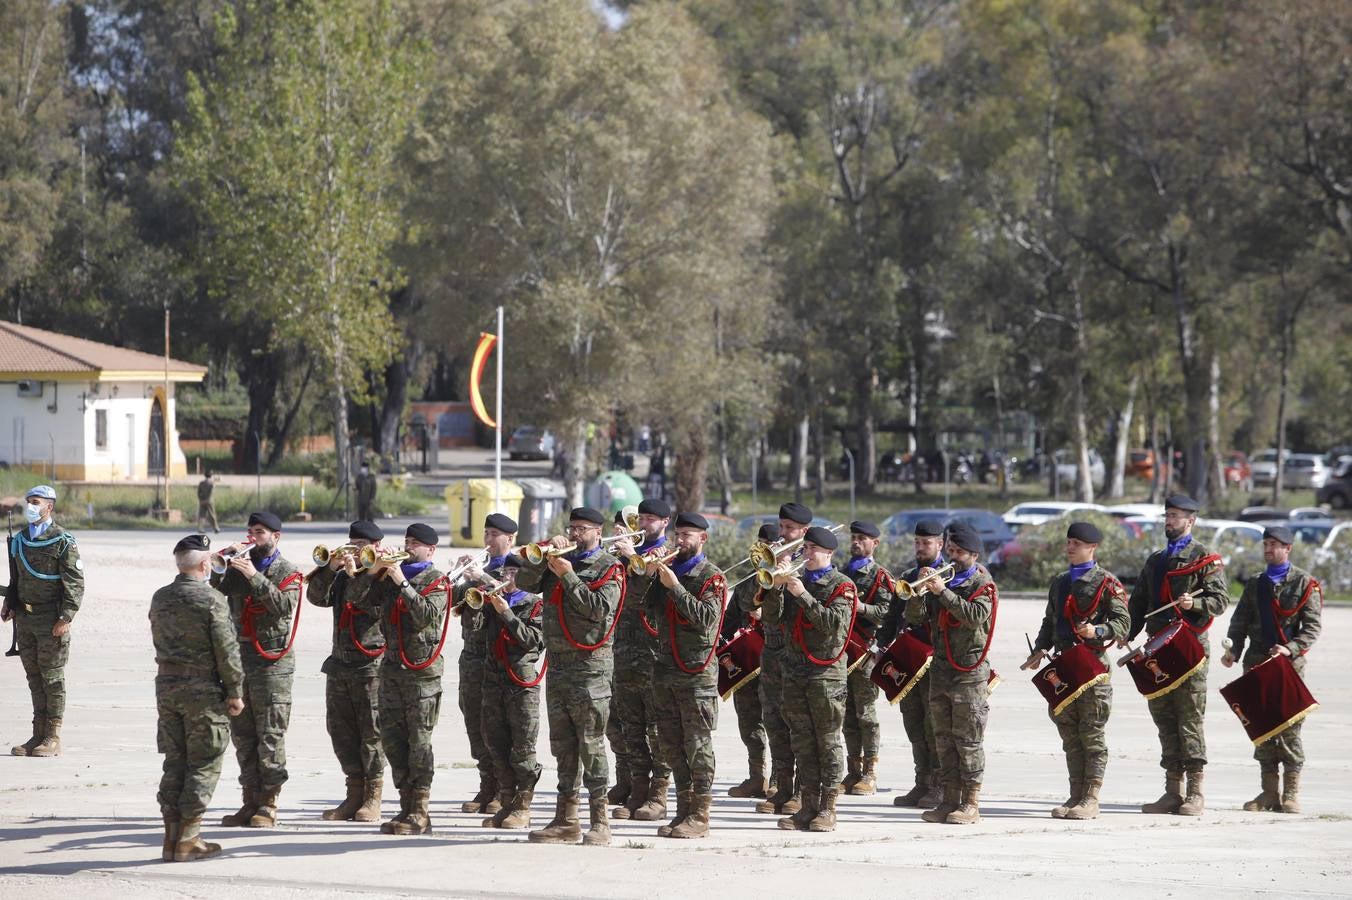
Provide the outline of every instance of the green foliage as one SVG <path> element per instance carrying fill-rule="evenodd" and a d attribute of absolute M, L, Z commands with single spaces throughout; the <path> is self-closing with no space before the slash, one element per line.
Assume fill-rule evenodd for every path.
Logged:
<path fill-rule="evenodd" d="M 1104 568 L 1120 577 L 1134 578 L 1151 552 L 1158 548 L 1152 541 L 1129 536 L 1118 520 L 1105 514 L 1075 512 L 1069 517 L 1050 521 L 1041 525 L 1023 527 L 1017 534 L 1018 552 L 1004 561 L 999 577 L 1001 585 L 1009 589 L 1045 590 L 1053 577 L 1065 571 L 1068 565 L 1065 555 L 1066 530 L 1071 521 L 1090 521 L 1099 528 L 1104 538 L 1095 557 Z"/>

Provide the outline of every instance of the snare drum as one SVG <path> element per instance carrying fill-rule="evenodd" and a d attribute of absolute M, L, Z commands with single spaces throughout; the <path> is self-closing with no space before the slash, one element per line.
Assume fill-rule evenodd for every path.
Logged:
<path fill-rule="evenodd" d="M 872 658 L 872 653 L 868 639 L 851 632 L 847 637 L 845 651 L 847 662 L 847 673 L 852 673 L 858 668 Z"/>
<path fill-rule="evenodd" d="M 1081 643 L 1076 643 L 1059 654 L 1033 676 L 1032 682 L 1048 703 L 1050 714 L 1054 717 L 1059 715 L 1086 691 L 1110 678 L 1107 668 L 1089 647 Z"/>
<path fill-rule="evenodd" d="M 1311 712 L 1317 709 L 1318 705 L 1289 658 L 1284 656 L 1274 656 L 1260 662 L 1234 681 L 1220 688 L 1220 693 L 1237 717 L 1256 747 L 1300 722 Z"/>
<path fill-rule="evenodd" d="M 1140 693 L 1149 700 L 1161 697 L 1179 687 L 1206 665 L 1206 654 L 1198 639 L 1182 620 L 1178 620 L 1148 640 L 1140 652 L 1126 663 Z"/>
<path fill-rule="evenodd" d="M 870 675 L 871 680 L 878 686 L 891 704 L 898 703 L 918 684 L 928 671 L 933 659 L 933 648 L 908 631 L 903 631 L 880 655 Z"/>
<path fill-rule="evenodd" d="M 757 628 L 747 627 L 739 630 L 718 650 L 718 688 L 721 698 L 725 701 L 730 700 L 736 692 L 752 682 L 759 675 L 764 644 L 763 633 Z"/>

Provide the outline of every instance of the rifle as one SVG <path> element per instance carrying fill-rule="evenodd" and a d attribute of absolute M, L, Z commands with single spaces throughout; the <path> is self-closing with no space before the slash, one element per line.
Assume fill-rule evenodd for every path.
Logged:
<path fill-rule="evenodd" d="M 11 619 L 12 625 L 12 642 L 11 646 L 5 653 L 5 657 L 11 657 L 19 655 L 19 651 L 17 647 L 17 614 Z M 12 509 L 6 508 L 8 538 L 6 544 L 7 552 L 12 552 L 13 538 Z M 14 570 L 11 566 L 11 575 L 10 583 L 13 587 L 15 583 L 14 574 Z"/>

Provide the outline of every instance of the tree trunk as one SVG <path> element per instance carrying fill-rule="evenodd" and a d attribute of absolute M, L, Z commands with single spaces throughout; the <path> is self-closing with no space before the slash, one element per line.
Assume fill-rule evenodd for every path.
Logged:
<path fill-rule="evenodd" d="M 377 431 L 375 436 L 376 450 L 391 458 L 399 451 L 398 441 L 399 429 L 407 403 L 409 386 L 412 375 L 421 360 L 424 350 L 421 341 L 414 340 L 409 342 L 405 355 L 401 358 L 397 358 L 385 368 L 382 399 L 377 408 Z"/>
<path fill-rule="evenodd" d="M 677 486 L 675 498 L 677 509 L 698 511 L 704 507 L 709 450 L 706 431 L 703 427 L 697 425 L 682 430 L 676 449 L 674 465 L 676 472 Z"/>
<path fill-rule="evenodd" d="M 816 466 L 814 501 L 818 507 L 825 501 L 826 462 L 825 458 L 826 448 L 826 442 L 820 414 L 817 414 L 816 428 L 813 428 L 812 443 Z M 812 403 L 813 407 L 816 408 L 816 404 Z"/>
<path fill-rule="evenodd" d="M 349 455 L 350 437 L 348 421 L 348 403 L 343 365 L 345 350 L 335 312 L 331 317 L 335 344 L 333 352 L 332 367 L 332 394 L 336 464 L 336 489 L 341 492 L 349 483 Z"/>
<path fill-rule="evenodd" d="M 874 398 L 877 376 L 872 366 L 865 366 L 857 385 L 859 421 L 858 426 L 858 447 L 856 451 L 856 483 L 859 490 L 866 492 L 876 491 L 877 475 L 877 443 L 876 418 Z"/>
<path fill-rule="evenodd" d="M 721 514 L 728 515 L 732 504 L 732 483 L 733 479 L 728 452 L 727 439 L 727 430 L 725 422 L 725 404 L 720 400 L 718 404 L 717 417 L 717 429 L 716 433 L 718 457 L 718 475 L 720 491 L 720 500 L 719 505 Z M 689 507 L 695 509 L 700 507 Z"/>
<path fill-rule="evenodd" d="M 1224 498 L 1227 486 L 1224 478 L 1223 461 L 1223 449 L 1220 442 L 1220 387 L 1221 373 L 1218 353 L 1213 350 L 1210 358 L 1208 388 L 1208 416 L 1207 420 L 1208 448 L 1208 472 L 1212 485 L 1215 498 L 1219 500 Z"/>
<path fill-rule="evenodd" d="M 1283 312 L 1279 313 L 1280 357 L 1279 401 L 1277 421 L 1275 473 L 1273 481 L 1271 504 L 1280 507 L 1281 493 L 1284 486 L 1284 456 L 1286 444 L 1286 425 L 1288 390 L 1291 358 L 1291 322 Z"/>
<path fill-rule="evenodd" d="M 805 411 L 795 427 L 791 452 L 789 479 L 794 493 L 795 502 L 802 503 L 802 494 L 807 478 L 807 466 L 808 444 L 810 433 L 809 414 Z"/>
<path fill-rule="evenodd" d="M 1088 352 L 1086 344 L 1082 300 L 1078 280 L 1072 284 L 1074 342 L 1075 346 L 1073 377 L 1073 424 L 1077 464 L 1076 497 L 1079 502 L 1090 503 L 1094 502 L 1094 490 L 1090 466 L 1085 391 L 1085 376 L 1084 365 Z"/>
<path fill-rule="evenodd" d="M 574 426 L 572 445 L 572 451 L 568 456 L 563 474 L 564 488 L 570 507 L 583 506 L 583 474 L 586 465 L 587 447 L 586 423 L 579 423 Z"/>
<path fill-rule="evenodd" d="M 245 357 L 239 368 L 239 375 L 246 388 L 249 399 L 249 410 L 244 433 L 241 437 L 242 444 L 241 465 L 242 472 L 252 474 L 260 467 L 261 442 L 268 434 L 273 415 L 273 405 L 280 381 L 277 353 L 265 353 L 255 357 Z"/>
<path fill-rule="evenodd" d="M 283 417 L 270 434 L 270 445 L 266 466 L 270 468 L 278 464 L 285 453 L 293 424 L 302 404 L 313 373 L 314 358 L 307 354 L 305 370 L 300 384 L 295 391 L 292 402 Z"/>
<path fill-rule="evenodd" d="M 1128 383 L 1126 400 L 1118 415 L 1111 473 L 1107 496 L 1113 499 L 1122 499 L 1125 495 L 1125 469 L 1129 448 L 1131 423 L 1133 419 L 1135 401 L 1140 379 L 1139 373 L 1132 373 Z"/>

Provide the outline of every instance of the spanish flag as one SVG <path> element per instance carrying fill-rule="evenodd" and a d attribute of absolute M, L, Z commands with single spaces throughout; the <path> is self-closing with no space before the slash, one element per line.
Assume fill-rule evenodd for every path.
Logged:
<path fill-rule="evenodd" d="M 488 413 L 481 395 L 481 379 L 490 356 L 497 342 L 497 336 L 486 333 L 481 333 L 479 342 L 476 348 L 471 368 L 470 391 L 470 401 L 475 415 L 488 427 L 496 429 L 498 425 Z"/>

